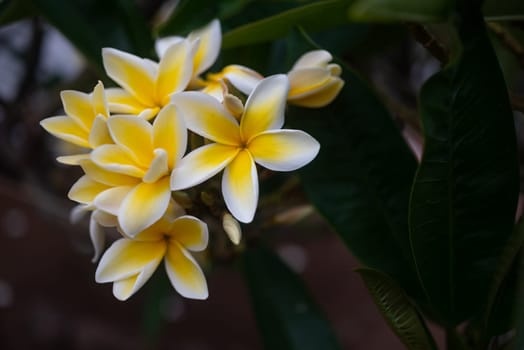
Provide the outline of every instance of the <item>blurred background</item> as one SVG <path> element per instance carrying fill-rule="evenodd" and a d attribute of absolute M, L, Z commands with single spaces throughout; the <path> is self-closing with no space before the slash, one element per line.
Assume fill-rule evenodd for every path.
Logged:
<path fill-rule="evenodd" d="M 184 33 L 204 23 L 205 15 L 170 28 L 170 15 L 177 5 L 177 1 L 116 1 L 111 6 L 100 0 L 60 1 L 3 0 L 0 6 L 0 349 L 142 349 L 219 350 L 263 349 L 238 259 L 225 259 L 208 264 L 207 272 L 210 294 L 208 301 L 184 300 L 169 287 L 162 270 L 129 301 L 120 302 L 113 297 L 110 285 L 97 285 L 94 280 L 95 264 L 91 263 L 92 249 L 88 234 L 88 223 L 70 224 L 69 213 L 74 204 L 67 199 L 67 190 L 81 174 L 79 169 L 58 164 L 54 157 L 67 152 L 67 146 L 44 132 L 38 122 L 45 117 L 62 114 L 59 92 L 68 88 L 89 92 L 99 79 L 112 86 L 100 69 L 100 49 L 107 45 L 154 58 L 147 42 L 153 39 L 148 33 L 139 33 L 141 27 L 153 28 L 153 35 Z M 285 263 L 304 280 L 321 311 L 331 323 L 343 349 L 403 349 L 402 345 L 380 316 L 361 280 L 353 271 L 358 262 L 320 216 L 314 212 L 300 221 L 274 229 L 264 238 Z M 408 25 L 362 24 L 344 24 L 312 34 L 316 42 L 342 58 L 371 83 L 385 103 L 414 153 L 420 156 L 422 138 L 416 109 L 418 92 L 424 81 L 441 67 L 441 63 L 420 44 L 419 28 Z M 524 58 L 522 25 L 490 26 L 493 41 L 507 80 L 515 110 L 517 130 L 523 129 L 524 93 Z M 236 63 L 250 65 L 265 75 L 290 69 L 290 61 L 285 59 L 286 38 L 235 51 L 226 49 L 216 65 L 224 65 L 234 58 Z M 226 1 L 216 14 L 223 17 L 223 31 L 297 6 L 297 1 Z M 307 202 L 299 185 L 290 194 L 301 205 Z M 436 25 L 433 31 L 445 41 L 446 37 Z M 298 310 L 308 306 L 298 303 L 292 307 Z M 265 60 L 254 59 L 265 51 Z M 211 4 L 201 11 L 214 11 Z"/>

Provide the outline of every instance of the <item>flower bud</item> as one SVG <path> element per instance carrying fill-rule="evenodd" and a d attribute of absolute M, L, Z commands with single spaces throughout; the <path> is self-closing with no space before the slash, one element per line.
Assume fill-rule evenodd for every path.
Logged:
<path fill-rule="evenodd" d="M 341 73 L 341 67 L 337 64 L 329 63 L 332 59 L 331 54 L 324 50 L 315 50 L 307 53 L 299 58 L 288 75 L 290 83 L 290 90 L 288 96 L 288 102 L 295 105 L 312 108 L 317 108 L 325 106 L 334 100 L 344 85 L 344 81 L 339 76 Z"/>

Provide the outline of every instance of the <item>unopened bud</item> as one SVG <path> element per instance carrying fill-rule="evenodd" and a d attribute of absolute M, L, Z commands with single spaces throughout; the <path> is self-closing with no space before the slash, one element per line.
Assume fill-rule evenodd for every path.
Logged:
<path fill-rule="evenodd" d="M 223 228 L 226 233 L 233 244 L 238 245 L 240 242 L 242 234 L 241 227 L 239 223 L 233 216 L 226 212 L 223 216 L 223 220 L 222 222 Z"/>

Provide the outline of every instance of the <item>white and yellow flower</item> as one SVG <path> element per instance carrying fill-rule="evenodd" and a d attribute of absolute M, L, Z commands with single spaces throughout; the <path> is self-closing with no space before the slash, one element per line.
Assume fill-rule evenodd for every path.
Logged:
<path fill-rule="evenodd" d="M 102 257 L 96 272 L 95 280 L 99 283 L 113 282 L 113 293 L 118 300 L 126 300 L 143 286 L 152 275 L 163 259 L 168 277 L 175 290 L 185 297 L 195 299 L 206 299 L 208 295 L 207 284 L 203 272 L 189 251 L 197 252 L 205 249 L 208 242 L 208 229 L 206 224 L 193 216 L 182 216 L 175 218 L 164 217 L 148 229 L 138 234 L 134 239 L 124 238 L 115 241 Z"/>
<path fill-rule="evenodd" d="M 107 129 L 106 121 L 109 116 L 108 106 L 105 95 L 103 84 L 99 81 L 92 93 L 88 94 L 71 90 L 61 91 L 61 98 L 64 110 L 66 115 L 55 116 L 44 119 L 40 123 L 43 128 L 51 134 L 60 139 L 73 144 L 84 148 L 91 149 L 103 144 L 112 142 Z M 65 164 L 77 165 L 80 160 L 88 158 L 88 153 L 75 155 L 57 157 L 58 161 Z"/>
<path fill-rule="evenodd" d="M 319 150 L 319 143 L 304 131 L 281 129 L 284 123 L 284 113 L 289 86 L 288 78 L 284 75 L 275 75 L 259 82 L 248 99 L 239 123 L 216 99 L 199 92 L 184 92 L 173 96 L 173 101 L 183 113 L 188 129 L 214 142 L 191 152 L 180 161 L 172 173 L 171 186 L 172 190 L 180 190 L 199 184 L 225 169 L 222 179 L 222 190 L 225 202 L 229 210 L 239 221 L 247 223 L 252 221 L 256 210 L 259 192 L 258 185 L 258 177 L 255 163 L 274 171 L 292 171 L 305 165 L 315 158 Z"/>
<path fill-rule="evenodd" d="M 132 237 L 153 224 L 166 212 L 171 196 L 169 181 L 171 172 L 186 150 L 187 136 L 187 130 L 183 119 L 175 106 L 170 104 L 161 110 L 152 125 L 143 119 L 132 116 L 113 116 L 108 119 L 108 129 L 115 144 L 107 144 L 97 147 L 91 154 L 91 162 L 82 163 L 84 170 L 87 174 L 81 182 L 82 186 L 75 185 L 80 188 L 92 186 L 97 189 L 105 189 L 97 194 L 93 200 L 94 207 L 117 217 L 119 226 L 125 234 Z"/>
<path fill-rule="evenodd" d="M 161 58 L 159 63 L 146 59 L 112 48 L 103 48 L 102 53 L 104 67 L 109 77 L 122 87 L 120 88 L 111 88 L 106 90 L 110 111 L 116 113 L 140 115 L 144 119 L 148 120 L 154 117 L 162 107 L 166 106 L 170 101 L 170 95 L 185 90 L 191 80 L 193 69 L 193 60 L 194 54 L 191 43 L 184 39 L 169 46 Z"/>
<path fill-rule="evenodd" d="M 341 68 L 338 64 L 328 63 L 333 60 L 331 54 L 324 50 L 315 50 L 307 53 L 299 58 L 288 75 L 290 83 L 290 89 L 288 99 L 289 103 L 304 107 L 316 108 L 325 106 L 333 101 L 344 85 L 344 81 L 339 77 L 341 73 Z"/>

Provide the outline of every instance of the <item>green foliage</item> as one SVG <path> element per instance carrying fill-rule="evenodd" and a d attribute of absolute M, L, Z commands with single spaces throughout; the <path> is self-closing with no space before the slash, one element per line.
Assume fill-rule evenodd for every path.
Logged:
<path fill-rule="evenodd" d="M 425 22 L 432 22 L 445 21 L 451 13 L 452 6 L 452 2 L 448 0 L 427 0 L 423 1 L 415 0 L 356 0 L 351 6 L 349 10 L 349 16 L 352 20 L 361 21 L 402 21 Z"/>
<path fill-rule="evenodd" d="M 266 349 L 307 350 L 330 350 L 341 349 L 331 328 L 312 299 L 307 289 L 299 277 L 292 271 L 270 250 L 263 246 L 249 247 L 243 257 L 245 277 L 247 282 L 253 305 L 258 326 Z"/>
<path fill-rule="evenodd" d="M 301 26 L 308 31 L 315 31 L 332 27 L 347 22 L 347 18 L 345 14 L 348 5 L 351 0 L 328 0 L 305 5 L 294 8 L 276 15 L 253 22 L 240 27 L 226 33 L 223 38 L 223 48 L 229 48 L 253 44 L 278 39 L 288 34 L 290 30 L 297 26 Z"/>
<path fill-rule="evenodd" d="M 513 120 L 504 81 L 495 56 L 489 42 L 480 13 L 470 6 L 461 11 L 461 21 L 458 29 L 464 49 L 458 58 L 442 71 L 429 79 L 422 89 L 420 97 L 420 110 L 424 127 L 425 145 L 424 154 L 414 182 L 410 205 L 410 238 L 418 275 L 430 303 L 442 322 L 448 325 L 455 325 L 479 313 L 479 307 L 486 299 L 499 257 L 511 233 L 518 190 L 518 168 Z"/>
<path fill-rule="evenodd" d="M 423 319 L 420 314 L 404 292 L 393 279 L 378 270 L 366 268 L 359 268 L 355 270 L 360 275 L 383 316 L 387 321 L 390 327 L 405 345 L 408 350 L 425 350 L 436 349 L 435 343 L 425 324 Z"/>

